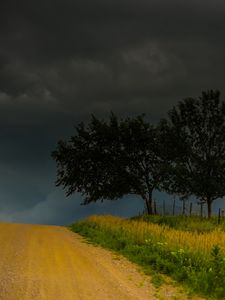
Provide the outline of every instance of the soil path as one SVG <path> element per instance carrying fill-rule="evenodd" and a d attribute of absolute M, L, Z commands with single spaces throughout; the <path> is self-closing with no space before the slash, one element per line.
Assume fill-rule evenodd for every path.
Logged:
<path fill-rule="evenodd" d="M 71 232 L 66 228 L 58 226 L 32 225 L 18 224 L 4 224 L 0 223 L 0 299 L 5 300 L 82 300 L 88 299 L 101 300 L 132 300 L 159 299 L 156 295 L 156 289 L 152 286 L 148 277 L 138 272 L 136 267 L 125 259 L 117 256 L 99 247 L 94 246 L 85 242 L 80 236 Z M 170 295 L 174 288 L 165 290 L 165 299 L 174 299 L 174 292 Z M 159 297 L 162 299 L 163 295 Z"/>

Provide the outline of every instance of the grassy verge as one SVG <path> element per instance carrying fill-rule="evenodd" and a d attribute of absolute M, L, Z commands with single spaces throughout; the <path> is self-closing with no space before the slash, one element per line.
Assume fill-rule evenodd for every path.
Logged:
<path fill-rule="evenodd" d="M 108 216 L 94 216 L 82 221 L 71 225 L 70 228 L 74 231 L 84 236 L 94 243 L 115 251 L 127 257 L 127 258 L 143 267 L 146 273 L 152 274 L 153 270 L 170 276 L 177 281 L 185 285 L 191 292 L 203 295 L 208 299 L 224 299 L 225 291 L 225 262 L 223 248 L 225 241 L 225 234 L 222 230 L 215 229 L 205 233 L 183 231 L 174 229 L 164 225 L 155 224 L 141 220 L 129 220 Z M 160 284 L 160 276 L 158 280 Z"/>
<path fill-rule="evenodd" d="M 209 219 L 205 217 L 203 218 L 202 218 L 198 216 L 174 216 L 164 215 L 166 216 L 154 215 L 149 216 L 147 215 L 142 215 L 144 216 L 139 216 L 131 218 L 134 220 L 138 220 L 156 224 L 169 226 L 171 228 L 187 231 L 193 232 L 195 231 L 199 233 L 205 233 L 218 229 L 225 231 L 225 218 L 221 216 L 220 223 L 219 225 L 218 222 L 218 217 L 213 216 Z"/>

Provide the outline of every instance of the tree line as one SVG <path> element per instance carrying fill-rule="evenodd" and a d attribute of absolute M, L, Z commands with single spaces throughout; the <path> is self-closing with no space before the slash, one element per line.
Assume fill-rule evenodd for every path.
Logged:
<path fill-rule="evenodd" d="M 120 198 L 127 194 L 134 194 L 142 197 L 148 214 L 153 214 L 153 206 L 152 193 L 156 190 L 178 195 L 181 199 L 185 199 L 193 195 L 202 202 L 207 204 L 209 219 L 212 212 L 212 201 L 225 196 L 225 101 L 220 99 L 220 92 L 216 90 L 210 90 L 202 93 L 200 97 L 194 98 L 190 97 L 178 102 L 168 113 L 167 118 L 161 119 L 156 126 L 146 121 L 144 114 L 135 117 L 119 118 L 111 112 L 108 121 L 99 119 L 93 115 L 90 122 L 86 125 L 82 122 L 76 126 L 74 135 L 67 141 L 60 140 L 57 145 L 56 150 L 51 153 L 57 164 L 57 176 L 56 185 L 64 188 L 67 196 L 79 191 L 84 197 L 83 205 L 105 199 L 114 200 Z"/>

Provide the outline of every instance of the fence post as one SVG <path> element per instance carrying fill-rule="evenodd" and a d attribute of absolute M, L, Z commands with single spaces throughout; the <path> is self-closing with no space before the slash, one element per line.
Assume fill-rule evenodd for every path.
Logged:
<path fill-rule="evenodd" d="M 185 215 L 186 205 L 186 199 L 182 199 L 182 203 L 183 201 L 182 206 L 182 215 L 184 216 Z"/>
<path fill-rule="evenodd" d="M 165 200 L 163 200 L 163 214 L 165 217 Z"/>
<path fill-rule="evenodd" d="M 191 217 L 192 213 L 192 203 L 191 201 L 190 206 L 189 214 Z"/>
<path fill-rule="evenodd" d="M 219 207 L 218 216 L 218 224 L 220 224 L 221 214 L 221 209 Z"/>
<path fill-rule="evenodd" d="M 156 201 L 155 202 L 154 200 L 154 212 L 156 216 L 157 214 Z"/>
<path fill-rule="evenodd" d="M 173 208 L 173 217 L 175 214 L 175 202 L 176 200 L 174 195 Z"/>

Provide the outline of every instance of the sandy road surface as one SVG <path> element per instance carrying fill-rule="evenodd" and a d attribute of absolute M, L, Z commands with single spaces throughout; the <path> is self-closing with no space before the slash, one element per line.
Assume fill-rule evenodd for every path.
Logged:
<path fill-rule="evenodd" d="M 88 299 L 103 300 L 138 299 L 142 300 L 149 299 L 155 300 L 155 290 L 146 277 L 138 272 L 135 266 L 124 259 L 116 259 L 115 255 L 101 248 L 85 243 L 81 237 L 62 227 L 56 226 L 33 225 L 17 224 L 0 224 L 0 300 L 65 300 Z M 170 298 L 167 290 L 166 300 Z"/>
<path fill-rule="evenodd" d="M 102 249 L 83 242 L 79 236 L 62 227 L 54 226 L 11 224 L 0 224 L 0 299 L 5 300 L 54 300 L 99 299 L 103 300 L 112 299 L 155 299 L 151 291 L 145 284 L 142 288 L 143 280 L 142 276 L 137 274 L 133 266 L 128 264 L 124 261 L 114 259 L 112 254 Z"/>

